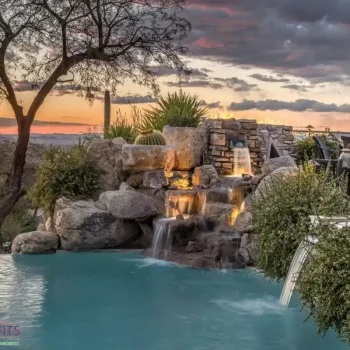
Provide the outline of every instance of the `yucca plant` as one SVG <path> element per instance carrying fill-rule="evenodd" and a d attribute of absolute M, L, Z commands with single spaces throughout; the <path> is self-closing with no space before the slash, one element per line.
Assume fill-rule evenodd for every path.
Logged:
<path fill-rule="evenodd" d="M 122 116 L 120 111 L 117 112 L 117 117 L 113 123 L 109 128 L 104 131 L 104 138 L 107 139 L 111 139 L 119 137 L 121 137 L 128 143 L 133 143 L 137 134 L 137 132 L 134 126 L 128 122 L 125 116 Z"/>
<path fill-rule="evenodd" d="M 133 119 L 135 128 L 139 131 L 150 129 L 162 131 L 165 125 L 168 125 L 176 127 L 197 127 L 208 112 L 208 108 L 202 106 L 198 96 L 185 93 L 181 90 L 178 94 L 177 92 L 170 94 L 170 93 L 165 97 L 158 97 L 156 106 L 151 106 L 151 110 L 145 110 L 142 112 L 136 109 L 133 109 Z"/>
<path fill-rule="evenodd" d="M 136 106 L 132 106 L 131 117 L 133 121 L 133 125 L 136 131 L 140 133 L 146 130 L 156 130 L 162 132 L 165 125 L 167 125 L 168 120 L 166 116 L 162 115 L 157 115 L 152 112 L 154 111 L 144 110 L 139 110 Z"/>

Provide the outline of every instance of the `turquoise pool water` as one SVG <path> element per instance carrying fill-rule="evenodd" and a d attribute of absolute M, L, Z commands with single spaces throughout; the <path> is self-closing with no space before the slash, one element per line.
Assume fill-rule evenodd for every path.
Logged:
<path fill-rule="evenodd" d="M 0 349 L 65 350 L 329 350 L 349 349 L 346 345 L 337 341 L 333 333 L 324 338 L 316 335 L 316 326 L 310 321 L 304 323 L 305 315 L 299 313 L 299 308 L 284 308 L 277 304 L 282 285 L 265 281 L 259 274 L 248 270 L 222 272 L 190 269 L 144 259 L 140 255 L 121 253 L 60 253 L 55 255 L 37 256 L 0 256 L 0 322 L 19 326 L 20 334 L 11 339 L 20 342 L 18 347 L 0 346 Z"/>

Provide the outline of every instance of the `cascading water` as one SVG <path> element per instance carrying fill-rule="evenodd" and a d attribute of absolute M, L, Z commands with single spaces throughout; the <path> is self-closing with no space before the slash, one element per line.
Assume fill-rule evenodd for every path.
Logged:
<path fill-rule="evenodd" d="M 165 255 L 167 251 L 171 251 L 171 244 L 172 246 L 171 238 L 172 238 L 170 233 L 169 224 L 172 221 L 176 219 L 172 217 L 170 218 L 164 218 L 160 219 L 156 222 L 154 236 L 153 235 L 152 248 L 152 257 L 154 258 L 158 258 L 159 256 L 161 251 L 163 251 Z"/>
<path fill-rule="evenodd" d="M 251 170 L 251 165 L 250 152 L 248 147 L 235 147 L 231 150 L 233 150 L 234 155 L 233 176 L 241 176 L 245 174 L 251 175 L 252 171 Z"/>
<path fill-rule="evenodd" d="M 287 307 L 289 304 L 299 276 L 299 274 L 306 259 L 309 253 L 310 248 L 310 244 L 306 241 L 302 241 L 298 247 L 295 253 L 291 264 L 289 268 L 288 274 L 284 284 L 279 303 Z"/>

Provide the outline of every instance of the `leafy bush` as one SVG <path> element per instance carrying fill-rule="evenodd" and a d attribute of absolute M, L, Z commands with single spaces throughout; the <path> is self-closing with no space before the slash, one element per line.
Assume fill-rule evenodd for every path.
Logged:
<path fill-rule="evenodd" d="M 53 215 L 54 206 L 57 199 L 63 196 L 73 199 L 85 199 L 93 197 L 98 189 L 98 172 L 92 164 L 87 160 L 86 153 L 86 147 L 79 145 L 69 150 L 53 147 L 44 153 L 43 161 L 37 172 L 37 180 L 35 184 L 31 189 L 29 194 L 30 198 L 36 206 L 45 210 L 49 215 Z"/>
<path fill-rule="evenodd" d="M 297 158 L 299 164 L 304 164 L 311 160 L 315 160 L 317 158 L 319 151 L 315 141 L 311 136 L 306 139 L 297 141 Z M 339 155 L 339 143 L 335 140 L 324 134 L 320 136 L 322 137 L 329 151 L 330 159 L 337 159 Z"/>
<path fill-rule="evenodd" d="M 315 142 L 312 137 L 308 137 L 307 139 L 297 141 L 297 160 L 298 164 L 305 164 L 309 161 L 315 159 Z"/>
<path fill-rule="evenodd" d="M 151 108 L 151 110 L 146 110 L 142 113 L 136 110 L 134 116 L 134 124 L 137 130 L 140 131 L 148 129 L 163 131 L 164 126 L 168 125 L 176 127 L 197 127 L 201 122 L 203 118 L 207 115 L 208 111 L 207 107 L 201 107 L 201 102 L 197 95 L 191 95 L 180 91 L 178 94 L 177 92 L 170 94 L 170 93 L 165 97 L 160 97 L 157 101 L 157 106 Z"/>
<path fill-rule="evenodd" d="M 328 225 L 322 225 L 316 230 L 319 237 L 319 242 L 313 247 L 313 251 L 309 258 L 306 262 L 301 272 L 299 280 L 299 290 L 302 303 L 307 309 L 310 315 L 317 322 L 319 332 L 324 334 L 331 328 L 335 329 L 338 335 L 341 339 L 350 343 L 350 228 L 345 228 L 341 230 L 335 228 Z"/>
<path fill-rule="evenodd" d="M 1 236 L 0 242 L 12 242 L 15 237 L 19 234 L 24 232 L 28 232 L 35 231 L 37 227 L 37 222 L 35 216 L 29 212 L 30 209 L 34 210 L 28 200 L 24 197 L 19 200 L 9 215 L 5 219 L 2 225 L 0 230 Z"/>
<path fill-rule="evenodd" d="M 129 123 L 126 119 L 126 117 L 121 115 L 120 111 L 119 111 L 116 119 L 113 123 L 108 129 L 104 131 L 104 138 L 107 139 L 111 139 L 119 137 L 121 137 L 128 143 L 133 143 L 137 134 L 135 127 Z"/>
<path fill-rule="evenodd" d="M 253 201 L 253 210 L 254 226 L 259 234 L 258 253 L 258 265 L 268 277 L 279 280 L 286 277 L 293 256 L 299 244 L 309 233 L 310 226 L 309 215 L 342 215 L 349 212 L 349 203 L 346 193 L 346 179 L 334 179 L 328 170 L 315 173 L 313 167 L 309 166 L 303 171 L 299 171 L 286 177 L 275 175 L 267 188 Z"/>

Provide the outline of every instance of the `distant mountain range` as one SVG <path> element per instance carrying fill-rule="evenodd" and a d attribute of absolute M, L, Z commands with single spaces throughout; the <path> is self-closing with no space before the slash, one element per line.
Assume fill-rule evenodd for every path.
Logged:
<path fill-rule="evenodd" d="M 53 145 L 56 146 L 72 146 L 78 143 L 80 138 L 82 138 L 82 134 L 31 134 L 31 139 L 29 141 L 47 146 Z M 14 141 L 17 139 L 17 135 L 13 134 L 0 134 L 0 141 Z"/>

